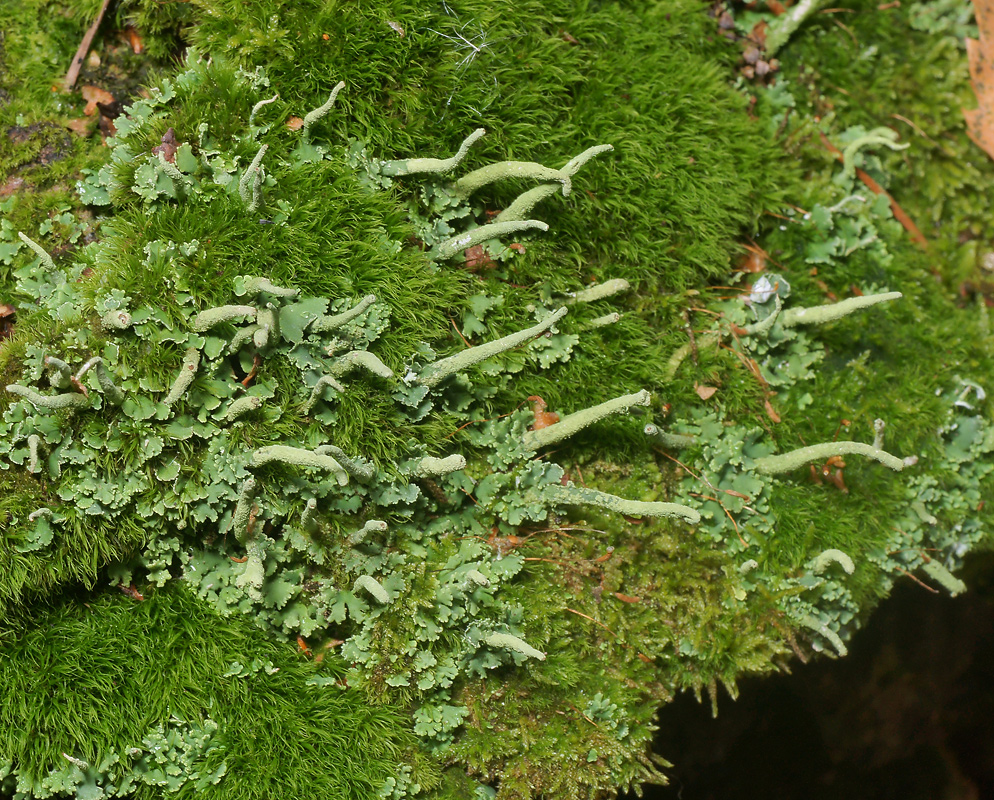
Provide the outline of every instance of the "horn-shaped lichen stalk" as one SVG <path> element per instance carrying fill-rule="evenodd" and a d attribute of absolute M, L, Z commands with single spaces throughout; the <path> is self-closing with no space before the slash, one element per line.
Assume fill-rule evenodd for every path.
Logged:
<path fill-rule="evenodd" d="M 344 81 L 340 81 L 332 90 L 327 101 L 321 106 L 312 110 L 303 118 L 302 133 L 302 140 L 304 144 L 308 144 L 310 140 L 310 130 L 312 126 L 329 112 L 333 108 L 339 92 L 345 87 Z"/>
<path fill-rule="evenodd" d="M 562 418 L 558 422 L 538 430 L 528 431 L 522 436 L 522 443 L 525 449 L 533 451 L 545 446 L 564 440 L 592 424 L 610 415 L 623 412 L 637 406 L 648 406 L 651 399 L 650 392 L 643 390 L 637 393 L 621 396 L 589 408 L 574 413 Z"/>
<path fill-rule="evenodd" d="M 645 516 L 679 518 L 696 525 L 700 522 L 700 513 L 694 509 L 680 504 L 663 502 L 650 502 L 630 500 L 592 489 L 577 487 L 570 482 L 567 486 L 552 486 L 549 490 L 552 501 L 561 505 L 594 505 L 627 516 Z"/>
<path fill-rule="evenodd" d="M 370 294 L 364 297 L 361 301 L 351 308 L 341 313 L 334 315 L 322 316 L 315 319 L 311 325 L 311 331 L 320 332 L 334 330 L 341 327 L 356 318 L 372 305 L 376 300 L 376 295 Z"/>
<path fill-rule="evenodd" d="M 779 316 L 780 324 L 784 327 L 792 327 L 800 325 L 821 324 L 839 319 L 856 311 L 881 303 L 899 299 L 903 296 L 901 292 L 890 292 L 885 293 L 849 298 L 836 303 L 806 308 L 793 308 L 783 311 Z"/>
<path fill-rule="evenodd" d="M 456 181 L 452 189 L 458 198 L 465 200 L 481 188 L 495 182 L 512 178 L 520 178 L 559 183 L 563 197 L 571 192 L 571 177 L 588 160 L 598 154 L 613 149 L 609 144 L 589 148 L 569 162 L 561 169 L 554 169 L 535 162 L 507 161 L 487 165 L 471 172 Z M 509 220 L 522 218 L 514 215 L 528 209 L 548 194 L 544 194 L 533 202 L 520 196 L 514 205 L 520 204 L 519 208 L 508 216 Z"/>
<path fill-rule="evenodd" d="M 497 216 L 496 221 L 501 222 L 526 219 L 536 205 L 540 202 L 556 193 L 559 187 L 556 183 L 546 183 L 528 190 L 520 195 L 503 211 Z M 613 151 L 613 145 L 600 145 L 589 148 L 568 162 L 559 172 L 569 181 L 588 160 L 602 153 Z M 569 193 L 563 184 L 564 195 Z"/>
<path fill-rule="evenodd" d="M 300 448 L 281 445 L 273 445 L 260 448 L 252 453 L 252 466 L 259 467 L 275 461 L 290 466 L 314 468 L 331 472 L 339 484 L 345 486 L 348 482 L 348 474 L 337 460 L 328 455 Z"/>
<path fill-rule="evenodd" d="M 465 138 L 455 154 L 448 159 L 430 158 L 415 158 L 382 162 L 379 167 L 380 174 L 390 177 L 418 174 L 445 174 L 453 170 L 464 159 L 472 145 L 486 134 L 485 128 L 478 128 Z"/>
<path fill-rule="evenodd" d="M 519 345 L 545 332 L 554 325 L 567 314 L 567 308 L 562 306 L 536 325 L 493 341 L 469 348 L 454 355 L 430 364 L 414 377 L 411 382 L 432 388 L 447 377 Z"/>
<path fill-rule="evenodd" d="M 812 462 L 824 461 L 833 456 L 862 455 L 877 461 L 896 471 L 901 471 L 904 467 L 910 465 L 906 461 L 870 444 L 848 441 L 822 443 L 800 448 L 783 454 L 766 456 L 756 459 L 754 463 L 754 469 L 761 474 L 774 475 L 788 472 Z"/>
<path fill-rule="evenodd" d="M 592 302 L 609 297 L 621 292 L 626 291 L 630 288 L 629 282 L 622 278 L 618 278 L 599 283 L 582 290 L 576 292 L 567 300 L 567 304 L 571 304 Z"/>
<path fill-rule="evenodd" d="M 428 253 L 430 259 L 437 260 L 443 260 L 451 258 L 463 251 L 478 244 L 518 232 L 537 229 L 543 231 L 548 231 L 548 224 L 538 220 L 513 220 L 502 222 L 494 222 L 477 227 L 439 243 Z"/>

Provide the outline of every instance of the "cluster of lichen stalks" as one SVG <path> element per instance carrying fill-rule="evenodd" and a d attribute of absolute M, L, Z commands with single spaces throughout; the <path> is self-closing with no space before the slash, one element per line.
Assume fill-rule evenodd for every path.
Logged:
<path fill-rule="evenodd" d="M 651 394 L 643 389 L 568 415 L 544 426 L 531 425 L 531 412 L 520 412 L 490 428 L 491 434 L 469 458 L 474 470 L 499 477 L 487 502 L 472 499 L 479 482 L 466 476 L 467 458 L 459 452 L 436 458 L 419 445 L 405 462 L 378 466 L 334 444 L 334 426 L 321 426 L 321 443 L 297 441 L 264 444 L 244 452 L 224 452 L 225 475 L 212 476 L 205 453 L 181 456 L 178 446 L 166 451 L 160 470 L 185 457 L 184 468 L 215 484 L 193 526 L 197 541 L 209 534 L 232 534 L 245 554 L 230 588 L 253 609 L 266 602 L 266 589 L 277 578 L 273 536 L 304 542 L 299 560 L 313 560 L 315 542 L 337 527 L 332 518 L 346 510 L 362 521 L 334 553 L 367 549 L 348 557 L 358 573 L 347 590 L 327 583 L 329 594 L 314 600 L 326 609 L 344 598 L 355 621 L 385 619 L 379 613 L 401 597 L 403 564 L 390 565 L 385 537 L 391 526 L 382 516 L 428 521 L 451 512 L 456 488 L 471 500 L 463 503 L 482 527 L 523 519 L 539 520 L 577 503 L 595 505 L 628 516 L 672 517 L 696 525 L 700 512 L 682 503 L 634 501 L 564 481 L 561 470 L 535 471 L 536 455 L 610 415 L 651 405 Z M 400 411 L 416 424 L 433 402 L 442 403 L 452 381 L 480 363 L 555 331 L 571 304 L 603 300 L 627 288 L 625 280 L 610 281 L 577 292 L 561 307 L 540 312 L 536 325 L 445 358 L 416 354 L 400 378 L 361 342 L 364 318 L 377 303 L 374 294 L 327 314 L 328 299 L 301 296 L 298 289 L 274 285 L 267 277 L 241 276 L 235 283 L 240 302 L 204 309 L 186 308 L 187 345 L 179 371 L 160 396 L 146 396 L 154 412 L 139 418 L 151 433 L 195 410 L 201 415 L 200 439 L 227 442 L 225 431 L 268 412 L 265 395 L 231 391 L 208 414 L 197 411 L 198 381 L 212 381 L 230 371 L 228 357 L 289 355 L 302 347 L 309 358 L 300 360 L 301 385 L 276 388 L 293 395 L 295 413 L 304 419 L 348 390 L 342 381 L 357 371 L 387 383 Z M 42 451 L 48 448 L 50 477 L 72 485 L 75 465 L 57 460 L 72 427 L 71 415 L 125 405 L 135 399 L 137 382 L 121 379 L 106 358 L 92 355 L 74 372 L 68 359 L 47 353 L 44 363 L 51 394 L 39 385 L 10 384 L 5 389 L 19 399 L 8 408 L 5 431 L 7 459 L 36 475 L 42 472 Z M 574 174 L 589 158 L 612 149 L 607 145 L 590 148 L 557 170 L 529 162 L 508 161 L 482 167 L 446 185 L 452 196 L 465 203 L 475 191 L 497 180 L 527 178 L 540 184 L 522 194 L 492 222 L 435 243 L 428 256 L 438 262 L 459 256 L 465 249 L 517 233 L 548 229 L 545 223 L 527 218 L 536 204 L 558 192 L 569 193 Z M 480 626 L 469 648 L 511 653 L 514 663 L 545 656 L 502 619 L 492 601 L 497 587 L 489 557 L 478 547 L 460 563 L 459 593 L 484 599 Z M 881 425 L 874 443 L 831 442 L 755 459 L 750 466 L 757 474 L 777 475 L 834 455 L 862 454 L 898 471 L 908 463 L 883 450 Z M 775 328 L 824 323 L 901 295 L 897 292 L 851 299 L 827 306 L 783 310 L 778 294 L 772 313 L 736 334 L 761 337 Z M 386 178 L 423 175 L 437 181 L 451 174 L 484 131 L 471 133 L 451 159 L 420 158 L 372 163 L 370 170 Z M 124 347 L 141 343 L 137 313 L 109 302 L 105 311 L 89 314 L 97 337 L 116 337 Z M 24 522 L 35 526 L 28 536 L 45 545 L 74 512 L 74 498 L 64 496 L 66 507 L 33 509 Z M 238 191 L 250 212 L 263 202 L 265 145 L 238 179 Z M 173 183 L 179 203 L 192 196 L 198 166 L 183 171 L 159 154 L 148 161 Z M 180 487 L 160 485 L 171 535 L 187 527 L 190 513 Z M 338 86 L 325 104 L 305 117 L 299 152 L 313 160 L 310 127 L 333 106 Z M 41 272 L 55 280 L 60 271 L 45 250 L 22 233 L 20 238 L 38 254 Z M 649 423 L 645 433 L 669 446 L 684 444 Z M 137 506 L 128 496 L 106 515 L 134 515 Z M 83 317 L 86 304 L 63 277 L 62 285 Z M 841 648 L 834 633 L 801 617 L 797 622 L 813 627 Z M 441 485 L 442 501 L 419 489 Z M 598 317 L 594 325 L 616 322 L 618 313 Z M 327 612 L 314 627 L 329 625 Z M 451 534 L 434 525 L 434 536 Z M 513 518 L 503 509 L 521 507 Z M 383 500 L 391 492 L 404 500 Z M 835 550 L 822 555 L 831 562 Z"/>

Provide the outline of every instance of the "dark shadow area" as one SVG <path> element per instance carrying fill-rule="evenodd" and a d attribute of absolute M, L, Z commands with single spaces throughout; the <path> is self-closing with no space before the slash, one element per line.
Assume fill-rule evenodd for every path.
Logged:
<path fill-rule="evenodd" d="M 987 554 L 972 559 L 963 575 L 972 591 L 958 598 L 931 593 L 909 580 L 902 581 L 852 642 L 848 658 L 794 665 L 792 674 L 742 681 L 739 700 L 720 698 L 718 719 L 711 718 L 709 701 L 699 704 L 692 695 L 683 695 L 662 711 L 654 750 L 672 763 L 669 787 L 647 787 L 644 796 L 652 800 L 735 800 L 739 798 L 771 798 L 907 800 L 966 800 L 994 798 L 994 556 Z"/>

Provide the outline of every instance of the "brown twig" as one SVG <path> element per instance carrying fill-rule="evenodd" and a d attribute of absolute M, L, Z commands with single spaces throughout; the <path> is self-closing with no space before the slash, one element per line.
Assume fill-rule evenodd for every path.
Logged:
<path fill-rule="evenodd" d="M 70 91 L 76 83 L 84 60 L 110 3 L 110 0 L 103 0 L 102 4 L 94 21 L 86 32 L 73 58 L 64 80 L 64 91 Z"/>

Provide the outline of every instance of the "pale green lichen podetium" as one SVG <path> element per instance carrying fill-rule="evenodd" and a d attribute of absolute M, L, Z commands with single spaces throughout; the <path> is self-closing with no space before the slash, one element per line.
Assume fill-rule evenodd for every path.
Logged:
<path fill-rule="evenodd" d="M 623 291 L 627 291 L 630 287 L 629 281 L 621 278 L 606 281 L 576 292 L 567 300 L 567 304 L 583 303 L 592 302 L 612 296 Z"/>
<path fill-rule="evenodd" d="M 566 307 L 561 307 L 552 313 L 538 324 L 529 328 L 489 342 L 468 349 L 426 366 L 411 382 L 432 388 L 448 376 L 455 374 L 498 354 L 517 346 L 545 332 L 566 315 L 568 311 Z"/>
<path fill-rule="evenodd" d="M 303 120 L 302 131 L 302 139 L 304 144 L 308 144 L 310 140 L 310 130 L 312 126 L 329 112 L 333 108 L 339 92 L 345 87 L 344 81 L 340 81 L 332 90 L 327 101 L 321 106 L 306 114 Z"/>
<path fill-rule="evenodd" d="M 357 305 L 339 314 L 322 316 L 317 318 L 312 322 L 310 327 L 313 332 L 321 332 L 334 330 L 343 326 L 356 318 L 370 307 L 376 300 L 376 295 L 370 294 L 364 297 Z"/>
<path fill-rule="evenodd" d="M 933 559 L 925 561 L 922 565 L 922 570 L 929 576 L 949 591 L 952 596 L 956 596 L 968 590 L 966 584 L 951 573 L 940 563 Z"/>
<path fill-rule="evenodd" d="M 540 202 L 555 194 L 560 189 L 556 183 L 546 183 L 528 190 L 520 195 L 503 211 L 497 216 L 496 221 L 500 222 L 525 219 L 535 206 Z M 600 145 L 589 148 L 566 164 L 559 172 L 571 179 L 583 164 L 592 158 L 602 153 L 613 151 L 613 145 Z"/>
<path fill-rule="evenodd" d="M 626 411 L 637 406 L 648 406 L 652 396 L 646 389 L 633 394 L 621 396 L 589 408 L 573 413 L 546 427 L 538 430 L 525 432 L 522 438 L 522 443 L 525 449 L 533 451 L 545 446 L 564 440 L 592 424 L 610 415 Z"/>
<path fill-rule="evenodd" d="M 437 477 L 466 468 L 466 458 L 458 453 L 444 458 L 438 458 L 426 456 L 419 460 L 412 470 L 412 474 L 416 477 L 423 478 Z"/>
<path fill-rule="evenodd" d="M 829 566 L 834 563 L 839 564 L 846 573 L 852 575 L 855 569 L 855 564 L 847 554 L 840 550 L 834 548 L 825 550 L 812 560 L 809 565 L 809 570 L 815 574 L 820 574 L 830 567 Z"/>
<path fill-rule="evenodd" d="M 253 477 L 249 477 L 241 484 L 239 496 L 233 516 L 232 529 L 238 541 L 243 544 L 247 542 L 249 535 L 248 527 L 257 485 L 256 481 Z"/>
<path fill-rule="evenodd" d="M 334 362 L 329 368 L 335 377 L 340 377 L 360 367 L 379 377 L 388 379 L 394 376 L 393 371 L 379 360 L 374 354 L 368 351 L 354 350 L 345 354 Z"/>
<path fill-rule="evenodd" d="M 525 642 L 521 639 L 510 634 L 502 633 L 491 633 L 485 637 L 483 641 L 486 645 L 496 649 L 504 649 L 513 651 L 530 658 L 534 658 L 540 660 L 546 660 L 546 654 L 538 650 Z"/>
<path fill-rule="evenodd" d="M 478 244 L 505 236 L 524 231 L 536 229 L 545 232 L 549 226 L 544 222 L 537 220 L 495 222 L 483 225 L 439 243 L 428 254 L 432 260 L 443 260 L 451 258 L 463 251 Z"/>
<path fill-rule="evenodd" d="M 901 471 L 907 465 L 905 461 L 869 444 L 849 441 L 839 441 L 822 443 L 800 448 L 784 454 L 765 456 L 755 460 L 754 469 L 761 474 L 774 475 L 788 472 L 812 462 L 825 461 L 832 456 L 863 455 L 879 462 L 896 471 Z"/>
<path fill-rule="evenodd" d="M 43 265 L 50 270 L 55 270 L 56 266 L 51 256 L 42 247 L 27 236 L 22 231 L 17 234 L 23 243 L 24 243 L 38 255 L 41 260 Z"/>
<path fill-rule="evenodd" d="M 855 158 L 861 148 L 879 145 L 885 146 L 892 150 L 897 151 L 906 149 L 911 145 L 907 143 L 900 145 L 896 143 L 898 134 L 890 128 L 879 127 L 849 143 L 843 150 L 843 174 L 849 178 L 855 177 Z"/>
<path fill-rule="evenodd" d="M 71 385 L 72 379 L 72 375 L 71 370 L 67 363 L 55 357 L 50 356 L 46 356 L 43 361 L 45 367 L 49 370 L 48 375 L 49 382 L 54 388 L 63 389 L 67 388 Z"/>
<path fill-rule="evenodd" d="M 506 161 L 487 165 L 471 172 L 456 181 L 453 187 L 455 195 L 462 200 L 468 199 L 474 192 L 492 183 L 513 178 L 520 178 L 558 183 L 564 197 L 571 192 L 571 178 L 586 161 L 600 153 L 614 149 L 609 145 L 600 145 L 588 149 L 570 161 L 561 169 L 550 168 L 536 162 Z M 514 216 L 532 208 L 538 200 L 532 203 L 530 198 L 519 197 L 515 204 L 522 204 L 505 219 L 521 219 L 521 216 Z"/>
<path fill-rule="evenodd" d="M 166 406 L 170 406 L 179 400 L 193 382 L 200 363 L 200 352 L 196 347 L 187 348 L 179 373 L 166 397 L 162 401 Z"/>
<path fill-rule="evenodd" d="M 238 187 L 240 197 L 250 212 L 255 211 L 258 204 L 258 190 L 253 191 L 252 185 L 257 177 L 261 180 L 262 174 L 262 160 L 269 145 L 263 144 L 260 148 L 253 160 L 240 178 Z"/>
<path fill-rule="evenodd" d="M 553 486 L 548 489 L 550 500 L 561 505 L 594 505 L 627 516 L 644 516 L 680 518 L 696 526 L 700 521 L 700 514 L 694 509 L 677 503 L 635 501 L 626 499 L 604 492 L 574 486 L 571 481 L 567 486 Z"/>
<path fill-rule="evenodd" d="M 191 326 L 195 332 L 203 332 L 221 323 L 243 319 L 247 317 L 253 320 L 257 317 L 257 310 L 254 306 L 242 305 L 225 305 L 204 310 L 196 315 L 191 322 Z"/>
<path fill-rule="evenodd" d="M 319 455 L 329 455 L 339 462 L 345 470 L 352 477 L 363 482 L 372 480 L 376 473 L 375 466 L 361 459 L 348 456 L 341 448 L 330 444 L 316 447 L 314 452 Z"/>
<path fill-rule="evenodd" d="M 836 650 L 839 656 L 843 657 L 847 655 L 848 651 L 844 643 L 837 633 L 826 624 L 809 614 L 804 615 L 794 618 L 797 623 L 818 633 L 830 642 Z"/>
<path fill-rule="evenodd" d="M 380 604 L 385 605 L 390 603 L 390 597 L 388 593 L 376 579 L 368 575 L 364 575 L 358 577 L 354 583 L 353 588 L 353 594 L 360 589 L 364 590 Z"/>
<path fill-rule="evenodd" d="M 265 293 L 284 298 L 296 298 L 299 294 L 299 290 L 295 288 L 280 287 L 274 284 L 266 277 L 244 275 L 236 278 L 236 295 Z"/>
<path fill-rule="evenodd" d="M 243 415 L 259 409 L 262 404 L 262 398 L 254 396 L 244 396 L 233 401 L 229 406 L 223 418 L 225 422 L 230 422 L 234 421 Z"/>
<path fill-rule="evenodd" d="M 100 322 L 102 328 L 109 331 L 118 330 L 126 330 L 132 325 L 132 316 L 127 312 L 121 309 L 109 310 L 101 317 Z"/>
<path fill-rule="evenodd" d="M 779 317 L 780 324 L 784 327 L 791 327 L 799 325 L 821 324 L 839 319 L 858 310 L 864 309 L 883 302 L 899 299 L 903 296 L 901 292 L 890 292 L 850 298 L 831 304 L 807 308 L 793 308 L 782 312 Z"/>
<path fill-rule="evenodd" d="M 339 485 L 347 485 L 349 476 L 339 462 L 330 456 L 301 448 L 281 445 L 273 445 L 260 448 L 253 452 L 252 459 L 252 465 L 256 467 L 263 466 L 272 462 L 279 462 L 287 465 L 314 468 L 330 472 L 334 475 Z"/>
<path fill-rule="evenodd" d="M 6 386 L 6 391 L 24 398 L 37 407 L 54 410 L 60 410 L 89 407 L 90 402 L 86 396 L 80 393 L 64 393 L 56 395 L 43 395 L 30 388 L 14 384 Z"/>
<path fill-rule="evenodd" d="M 349 543 L 353 545 L 360 544 L 366 539 L 369 534 L 376 532 L 385 532 L 388 528 L 386 521 L 374 520 L 368 520 L 362 528 L 352 533 L 349 537 Z"/>
<path fill-rule="evenodd" d="M 485 135 L 486 131 L 482 128 L 478 128 L 465 138 L 455 154 L 448 159 L 430 158 L 415 158 L 382 162 L 379 166 L 380 174 L 389 177 L 417 174 L 445 174 L 453 170 L 465 157 L 473 144 Z"/>
<path fill-rule="evenodd" d="M 41 438 L 36 434 L 30 434 L 28 438 L 29 456 L 28 471 L 33 474 L 39 472 L 39 447 L 41 443 Z"/>
<path fill-rule="evenodd" d="M 77 382 L 81 380 L 89 370 L 94 369 L 101 390 L 111 404 L 118 405 L 125 400 L 125 392 L 114 384 L 109 371 L 105 368 L 102 357 L 94 357 L 87 361 L 80 369 L 75 377 Z"/>
<path fill-rule="evenodd" d="M 325 388 L 331 387 L 340 393 L 345 391 L 345 387 L 333 377 L 327 375 L 321 377 L 314 386 L 308 399 L 305 403 L 302 409 L 304 414 L 309 414 L 316 404 L 322 397 Z"/>
<path fill-rule="evenodd" d="M 697 438 L 692 435 L 686 434 L 676 434 L 663 431 L 656 424 L 649 423 L 644 426 L 643 432 L 654 441 L 665 447 L 673 449 L 681 449 L 693 445 Z"/>

